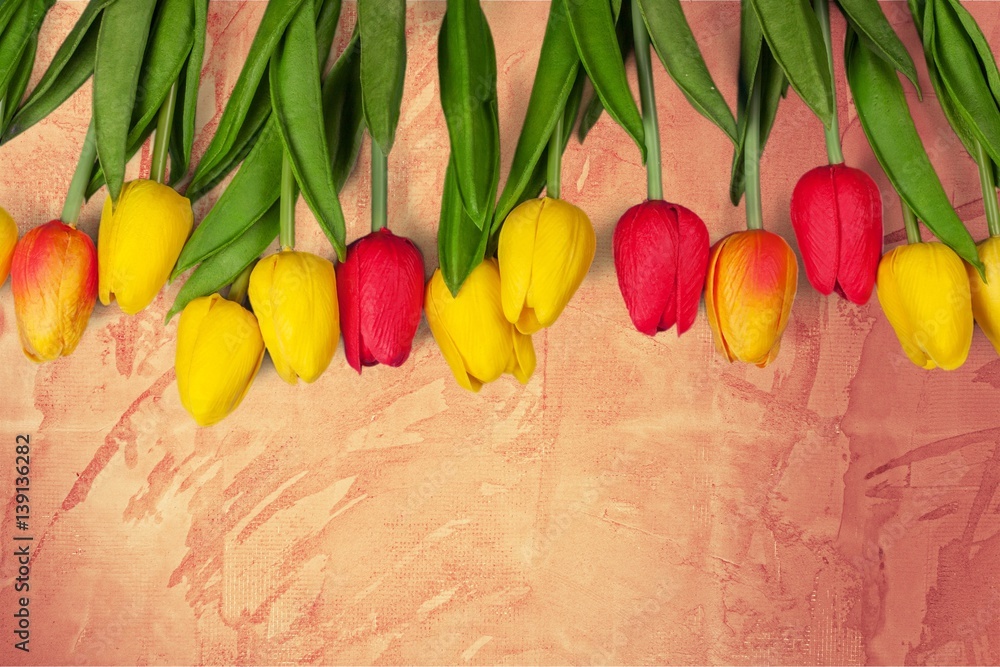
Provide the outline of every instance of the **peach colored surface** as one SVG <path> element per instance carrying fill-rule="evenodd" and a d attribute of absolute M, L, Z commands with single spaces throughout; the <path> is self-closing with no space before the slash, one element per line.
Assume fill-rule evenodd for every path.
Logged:
<path fill-rule="evenodd" d="M 356 663 L 487 664 L 740 663 L 994 663 L 1000 662 L 1000 412 L 1000 360 L 978 330 L 968 363 L 956 372 L 924 372 L 907 362 L 875 300 L 863 308 L 817 295 L 803 279 L 778 361 L 764 370 L 726 362 L 715 353 L 703 312 L 689 335 L 648 338 L 632 330 L 616 284 L 609 243 L 617 216 L 644 196 L 645 180 L 635 145 L 605 116 L 583 148 L 574 141 L 565 159 L 564 196 L 591 214 L 600 240 L 591 274 L 556 326 L 536 337 L 539 370 L 526 388 L 506 377 L 475 395 L 459 390 L 423 323 L 410 362 L 401 369 L 374 368 L 357 377 L 340 353 L 315 385 L 285 386 L 267 361 L 243 407 L 219 426 L 199 431 L 180 406 L 172 367 L 176 324 L 162 325 L 176 283 L 137 318 L 99 305 L 75 355 L 44 366 L 27 363 L 19 350 L 9 286 L 0 290 L 0 477 L 5 496 L 13 483 L 15 433 L 33 435 L 32 490 L 31 654 L 13 651 L 13 501 L 5 497 L 0 564 L 0 663 Z M 438 99 L 435 37 L 445 4 L 432 0 L 409 5 L 409 63 L 398 143 L 390 159 L 390 221 L 422 247 L 429 271 L 436 263 L 435 232 L 448 143 Z M 730 143 L 690 108 L 657 64 L 667 196 L 701 214 L 715 239 L 743 225 L 743 212 L 727 203 Z M 0 150 L 0 200 L 25 231 L 58 215 L 87 124 L 89 85 L 43 123 Z M 504 159 L 509 164 L 537 60 L 548 4 L 499 0 L 485 3 L 498 51 Z M 796 179 L 826 159 L 820 125 L 792 93 L 783 107 L 763 164 L 766 225 L 792 240 L 787 205 Z M 936 108 L 904 1 L 883 4 L 919 64 L 927 98 L 913 112 L 957 209 L 978 238 L 986 234 L 975 169 Z M 197 146 L 203 152 L 250 43 L 264 2 L 213 1 Z M 684 3 L 710 67 L 730 102 L 735 98 L 739 6 L 734 0 Z M 889 188 L 865 140 L 839 75 L 840 109 L 847 159 Z M 368 227 L 368 166 L 366 154 L 342 196 L 351 239 Z M 44 26 L 36 79 L 85 3 L 60 2 Z M 1000 2 L 967 2 L 996 49 L 1000 49 Z M 300 203 L 299 246 L 333 256 L 304 205 Z M 886 194 L 887 244 L 903 240 L 898 202 Z M 103 192 L 83 211 L 81 228 L 95 236 Z M 130 177 L 148 170 L 149 150 L 130 165 Z"/>

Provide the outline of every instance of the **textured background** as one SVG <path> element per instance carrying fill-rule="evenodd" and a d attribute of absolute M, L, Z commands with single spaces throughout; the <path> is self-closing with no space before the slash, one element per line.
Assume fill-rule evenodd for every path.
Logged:
<path fill-rule="evenodd" d="M 635 145 L 605 116 L 583 148 L 574 141 L 565 159 L 564 196 L 589 212 L 598 231 L 598 254 L 591 274 L 557 325 L 536 337 L 539 369 L 527 388 L 506 377 L 473 396 L 457 387 L 424 324 L 406 367 L 352 372 L 339 351 L 330 370 L 314 385 L 286 386 L 267 361 L 244 405 L 222 425 L 199 431 L 180 406 L 172 368 L 176 323 L 161 324 L 177 284 L 137 318 L 99 306 L 75 355 L 44 366 L 30 365 L 19 350 L 9 286 L 0 290 L 0 412 L 3 489 L 13 484 L 13 434 L 33 435 L 32 653 L 11 650 L 13 502 L 4 501 L 0 662 L 69 663 L 806 663 L 997 663 L 1000 659 L 1000 539 L 996 490 L 1000 477 L 1000 360 L 979 331 L 966 366 L 956 372 L 924 372 L 907 362 L 876 302 L 860 307 L 821 297 L 802 281 L 779 360 L 767 369 L 728 364 L 715 353 L 704 315 L 687 336 L 644 337 L 632 330 L 617 290 L 609 241 L 617 216 L 645 196 L 644 174 Z M 423 247 L 428 271 L 436 264 L 435 230 L 448 147 L 438 99 L 435 39 L 444 3 L 412 2 L 408 16 L 409 62 L 399 139 L 390 160 L 390 224 Z M 667 197 L 701 213 L 715 239 L 744 225 L 743 212 L 727 203 L 730 146 L 722 134 L 693 111 L 657 64 Z M 25 230 L 58 215 L 87 124 L 89 85 L 40 126 L 0 149 L 0 200 Z M 546 2 L 491 1 L 484 4 L 497 41 L 505 166 L 509 162 L 528 97 L 548 7 Z M 799 175 L 826 160 L 820 125 L 793 94 L 783 106 L 763 164 L 766 225 L 791 240 L 787 201 Z M 919 64 L 927 98 L 913 112 L 948 191 L 978 239 L 986 234 L 975 169 L 937 110 L 904 2 L 883 4 Z M 197 153 L 205 149 L 264 7 L 263 2 L 212 1 Z M 707 1 L 684 4 L 712 71 L 730 102 L 735 96 L 739 3 Z M 840 111 L 847 159 L 888 186 L 865 141 L 839 75 Z M 351 238 L 367 231 L 367 148 L 343 198 Z M 59 2 L 44 27 L 36 79 L 85 3 Z M 996 48 L 1000 48 L 1000 2 L 967 2 Z M 299 247 L 333 256 L 303 203 L 299 205 Z M 887 244 L 903 241 L 898 202 L 886 196 Z M 80 227 L 95 236 L 103 192 L 85 209 Z M 149 150 L 129 168 L 132 177 L 148 170 Z"/>

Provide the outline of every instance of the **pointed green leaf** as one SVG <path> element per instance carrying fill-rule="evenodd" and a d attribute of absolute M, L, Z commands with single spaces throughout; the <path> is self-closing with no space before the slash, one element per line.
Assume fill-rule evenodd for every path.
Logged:
<path fill-rule="evenodd" d="M 853 29 L 869 48 L 885 60 L 908 79 L 919 93 L 920 88 L 914 63 L 909 53 L 890 24 L 877 0 L 837 0 L 838 5 Z"/>
<path fill-rule="evenodd" d="M 338 192 L 342 189 L 355 165 L 362 145 L 365 125 L 361 90 L 359 37 L 356 31 L 347 46 L 324 81 L 322 91 L 328 147 L 331 156 L 334 184 Z"/>
<path fill-rule="evenodd" d="M 38 38 L 37 31 L 32 34 L 19 62 L 14 70 L 15 74 L 11 79 L 4 97 L 5 103 L 3 117 L 0 117 L 0 137 L 2 137 L 15 113 L 18 105 L 27 89 L 35 60 Z"/>
<path fill-rule="evenodd" d="M 453 295 L 457 295 L 466 278 L 483 260 L 489 233 L 489 227 L 479 228 L 466 212 L 458 186 L 458 180 L 454 160 L 450 158 L 445 178 L 438 232 L 438 246 L 440 267 L 446 284 Z"/>
<path fill-rule="evenodd" d="M 207 30 L 207 14 L 209 0 L 189 0 L 192 6 L 193 22 L 193 38 L 188 57 L 180 74 L 178 84 L 177 111 L 174 116 L 171 137 L 171 185 L 177 185 L 188 173 L 196 126 L 197 107 Z"/>
<path fill-rule="evenodd" d="M 369 132 L 386 156 L 392 148 L 399 119 L 406 66 L 406 39 L 405 32 L 406 0 L 358 0 L 358 24 L 361 41 L 361 79 L 364 110 Z"/>
<path fill-rule="evenodd" d="M 631 2 L 626 2 L 623 7 L 621 0 L 612 0 L 612 11 L 616 21 L 616 34 L 623 63 L 628 61 L 634 50 L 634 36 L 631 17 Z M 577 136 L 580 143 L 584 142 L 588 134 L 604 113 L 604 107 L 599 96 L 592 86 L 591 87 L 585 109 L 581 117 Z"/>

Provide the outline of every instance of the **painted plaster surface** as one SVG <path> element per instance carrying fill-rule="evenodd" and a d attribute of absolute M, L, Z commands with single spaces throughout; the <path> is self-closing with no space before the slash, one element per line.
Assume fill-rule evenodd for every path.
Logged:
<path fill-rule="evenodd" d="M 646 195 L 638 150 L 605 115 L 583 147 L 574 140 L 565 158 L 563 196 L 588 211 L 598 231 L 598 254 L 588 278 L 555 327 L 535 337 L 539 370 L 525 388 L 507 376 L 475 395 L 457 387 L 424 322 L 406 366 L 351 371 L 340 350 L 329 371 L 313 385 L 285 386 L 268 360 L 240 410 L 216 428 L 198 429 L 180 406 L 172 367 L 176 326 L 162 320 L 180 285 L 174 283 L 139 317 L 99 305 L 75 355 L 40 367 L 27 362 L 19 349 L 9 286 L 0 289 L 0 477 L 4 491 L 0 557 L 0 664 L 208 664 L 231 663 L 521 664 L 908 663 L 1000 663 L 1000 359 L 978 330 L 968 362 L 957 372 L 925 372 L 908 363 L 876 301 L 862 307 L 819 296 L 803 279 L 778 361 L 766 369 L 727 363 L 716 354 L 704 314 L 681 340 L 671 332 L 651 339 L 633 331 L 619 294 L 611 258 L 611 234 L 619 215 Z M 430 271 L 437 263 L 435 233 L 449 142 L 438 99 L 435 39 L 445 3 L 429 0 L 408 5 L 409 63 L 398 140 L 390 159 L 390 225 L 420 244 Z M 656 75 L 667 197 L 700 213 L 715 239 L 744 226 L 744 213 L 727 202 L 731 147 L 724 135 L 693 111 L 659 65 Z M 89 85 L 44 122 L 0 150 L 0 200 L 24 230 L 58 216 L 90 114 Z M 497 47 L 504 170 L 509 164 L 528 99 L 548 3 L 496 0 L 484 4 Z M 976 171 L 938 110 L 904 1 L 883 4 L 921 69 L 924 103 L 907 87 L 916 121 L 957 210 L 979 239 L 987 234 Z M 826 160 L 820 124 L 792 92 L 783 105 L 763 163 L 765 225 L 792 240 L 787 204 L 798 176 Z M 260 19 L 264 2 L 212 1 L 195 154 L 203 153 Z M 12 650 L 14 476 L 14 436 L 32 434 L 32 490 L 31 654 Z M 711 70 L 730 103 L 735 101 L 739 4 L 732 0 L 684 3 Z M 891 191 L 856 121 L 837 54 L 839 105 L 846 158 Z M 368 230 L 368 147 L 342 196 L 351 239 Z M 43 28 L 36 80 L 85 4 L 60 1 Z M 297 235 L 302 249 L 333 255 L 303 202 Z M 1000 51 L 1000 2 L 966 2 Z M 885 194 L 887 247 L 904 240 L 898 200 Z M 103 191 L 84 210 L 80 227 L 95 237 Z M 130 178 L 148 171 L 149 148 L 129 166 Z M 198 219 L 219 194 L 217 190 L 195 208 Z M 835 15 L 834 41 L 843 35 L 843 21 Z M 342 26 L 336 44 L 342 49 L 350 32 Z"/>

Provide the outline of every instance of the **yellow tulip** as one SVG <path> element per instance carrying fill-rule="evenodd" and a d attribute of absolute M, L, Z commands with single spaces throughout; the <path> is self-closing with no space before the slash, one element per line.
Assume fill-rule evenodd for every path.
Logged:
<path fill-rule="evenodd" d="M 18 240 L 18 228 L 14 220 L 7 211 L 0 207 L 0 287 L 4 284 L 10 272 L 14 250 Z"/>
<path fill-rule="evenodd" d="M 193 216 L 190 201 L 168 186 L 149 180 L 138 180 L 125 183 L 116 206 L 108 196 L 103 208 L 98 239 L 99 291 L 101 303 L 108 306 L 115 299 L 122 311 L 128 314 L 135 314 L 147 307 L 166 283 L 170 273 L 193 226 Z"/>
<path fill-rule="evenodd" d="M 962 261 L 955 252 L 940 242 L 913 243 L 895 248 L 883 256 L 879 264 L 877 280 L 878 299 L 906 354 L 913 363 L 926 369 L 940 368 L 950 370 L 960 367 L 965 362 L 971 346 L 973 321 L 969 279 Z"/>
<path fill-rule="evenodd" d="M 278 373 L 287 383 L 296 384 L 298 377 L 311 384 L 329 367 L 339 341 L 339 315 L 335 271 L 331 262 L 311 253 L 284 250 L 265 258 L 257 264 L 251 275 L 249 287 L 249 298 L 257 316 L 263 338 Z"/>
<path fill-rule="evenodd" d="M 562 200 L 545 197 L 526 201 L 511 211 L 504 223 L 499 236 L 498 253 L 503 313 L 508 321 L 515 323 L 520 332 L 530 334 L 553 324 L 581 284 L 589 270 L 596 251 L 596 236 L 590 220 L 580 208 Z"/>
<path fill-rule="evenodd" d="M 979 256 L 986 269 L 987 282 L 984 282 L 978 271 L 970 265 L 966 264 L 967 273 L 970 279 L 972 308 L 975 320 L 986 335 L 996 350 L 1000 354 L 1000 237 L 991 237 L 979 244 L 978 249 Z"/>
<path fill-rule="evenodd" d="M 505 317 L 501 304 L 501 280 L 497 262 L 491 259 L 482 262 L 468 277 L 456 297 L 451 294 L 439 269 L 435 271 L 426 288 L 425 309 L 430 329 L 458 383 L 465 388 L 478 393 L 482 385 L 496 380 L 505 372 L 512 374 L 522 383 L 527 383 L 535 369 L 536 359 L 531 337 L 518 331 Z"/>
<path fill-rule="evenodd" d="M 220 421 L 237 408 L 247 393 L 261 365 L 264 354 L 264 343 L 255 316 L 239 304 L 225 299 L 217 293 L 191 301 L 182 311 L 178 326 L 175 365 L 178 388 L 182 405 L 201 426 L 208 426 Z"/>

